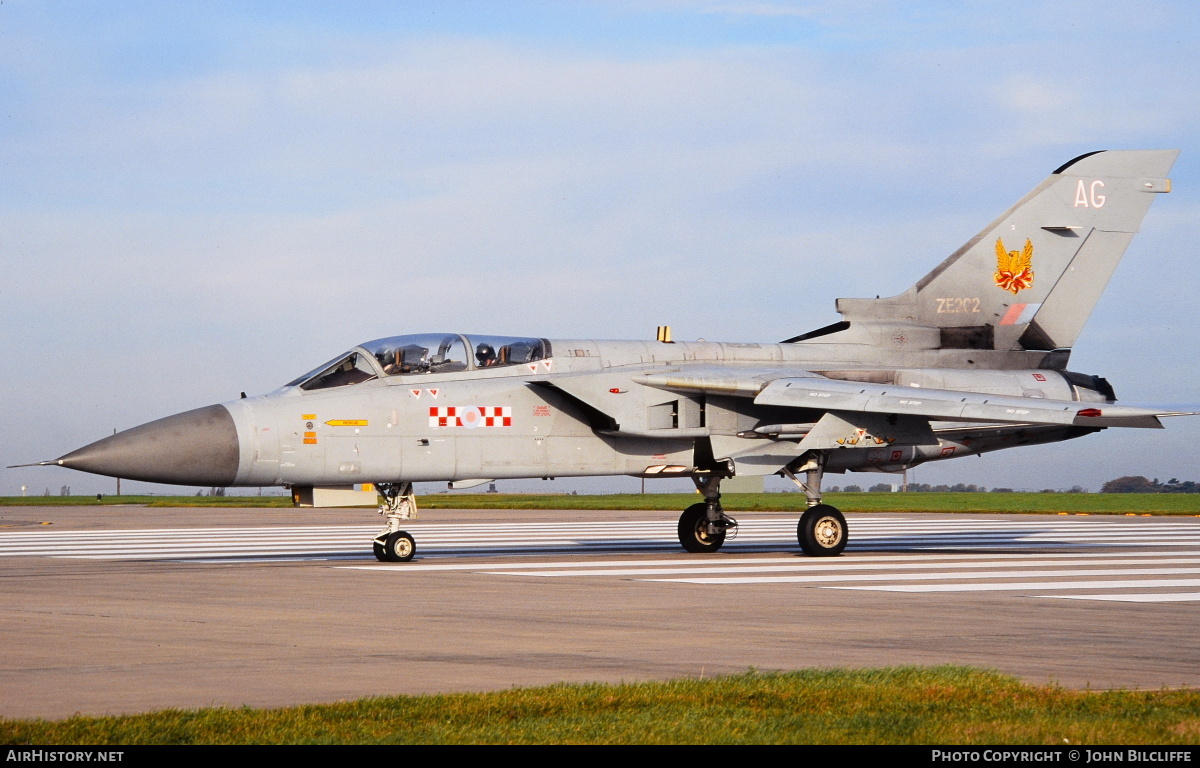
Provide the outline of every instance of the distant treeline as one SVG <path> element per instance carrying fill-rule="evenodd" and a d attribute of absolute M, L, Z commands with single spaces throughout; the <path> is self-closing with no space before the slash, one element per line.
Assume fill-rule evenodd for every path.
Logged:
<path fill-rule="evenodd" d="M 989 492 L 988 488 L 971 484 L 964 484 L 960 483 L 952 485 L 943 484 L 935 485 L 920 483 L 909 483 L 906 491 L 913 492 Z M 900 488 L 893 484 L 880 483 L 866 488 L 866 492 L 891 492 Z M 861 486 L 852 484 L 841 488 L 835 486 L 827 490 L 831 492 L 864 492 Z M 997 493 L 1008 493 L 1015 492 L 1013 488 L 999 488 L 992 488 L 990 492 Z M 1083 492 L 1083 488 L 1074 488 L 1072 492 Z"/>
<path fill-rule="evenodd" d="M 1200 493 L 1200 484 L 1193 481 L 1180 481 L 1174 477 L 1162 484 L 1157 478 L 1152 480 L 1142 476 L 1124 476 L 1107 482 L 1102 486 L 1101 493 Z"/>
<path fill-rule="evenodd" d="M 1164 483 L 1156 478 L 1152 480 L 1142 476 L 1126 476 L 1105 482 L 1101 489 L 1101 493 L 1200 493 L 1200 483 L 1192 481 L 1183 481 L 1173 478 Z M 953 485 L 943 484 L 909 483 L 906 490 L 910 492 L 999 493 L 1014 493 L 1015 489 L 1008 487 L 995 487 L 990 489 L 973 484 L 958 483 Z M 853 484 L 841 488 L 836 486 L 826 489 L 830 492 L 890 492 L 902 489 L 899 485 L 893 484 L 879 483 L 866 488 Z M 1080 486 L 1074 486 L 1066 493 L 1087 493 L 1088 491 Z M 1060 492 L 1053 489 L 1043 489 L 1041 493 L 1053 493 Z"/>

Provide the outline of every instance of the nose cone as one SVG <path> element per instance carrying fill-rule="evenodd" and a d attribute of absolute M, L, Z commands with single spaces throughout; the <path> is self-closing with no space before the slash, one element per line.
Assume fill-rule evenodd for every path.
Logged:
<path fill-rule="evenodd" d="M 60 457 L 53 464 L 92 473 L 135 480 L 182 485 L 225 486 L 234 483 L 239 465 L 240 451 L 235 425 L 231 414 L 223 405 L 213 405 L 160 419 L 105 438 Z"/>

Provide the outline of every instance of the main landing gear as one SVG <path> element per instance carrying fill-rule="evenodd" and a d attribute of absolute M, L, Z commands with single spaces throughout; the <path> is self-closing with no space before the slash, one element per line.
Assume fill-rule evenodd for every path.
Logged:
<path fill-rule="evenodd" d="M 806 495 L 807 508 L 801 516 L 797 528 L 798 543 L 805 554 L 812 556 L 837 556 L 844 550 L 848 539 L 847 523 L 841 512 L 833 506 L 822 503 L 820 486 L 824 470 L 825 454 L 811 453 L 809 458 L 794 469 L 786 468 L 781 473 L 796 483 Z M 693 481 L 706 500 L 689 506 L 678 520 L 678 535 L 680 543 L 687 552 L 704 553 L 719 551 L 729 533 L 735 534 L 739 523 L 724 512 L 720 502 L 719 486 L 723 477 L 716 475 L 693 476 Z M 795 472 L 805 472 L 807 481 L 802 482 L 796 477 Z"/>
<path fill-rule="evenodd" d="M 705 496 L 705 501 L 691 505 L 681 515 L 678 525 L 678 535 L 680 543 L 686 551 L 694 553 L 716 552 L 720 549 L 730 531 L 736 536 L 737 521 L 724 513 L 720 500 L 719 486 L 722 479 L 720 476 L 707 475 L 692 477 L 699 491 Z"/>
<path fill-rule="evenodd" d="M 808 460 L 796 468 L 795 472 L 805 472 L 807 481 L 801 482 L 790 468 L 785 468 L 782 472 L 805 492 L 808 505 L 797 526 L 797 539 L 802 550 L 809 556 L 837 556 L 844 550 L 848 539 L 848 529 L 845 518 L 838 509 L 821 501 L 821 481 L 823 477 L 825 458 L 823 453 L 814 453 Z"/>
<path fill-rule="evenodd" d="M 373 541 L 373 549 L 375 557 L 382 562 L 409 562 L 414 556 L 417 549 L 412 535 L 400 528 L 400 521 L 416 519 L 417 515 L 416 499 L 410 482 L 403 483 L 382 483 L 375 485 L 385 502 L 379 506 L 379 511 L 386 519 L 386 528 Z"/>

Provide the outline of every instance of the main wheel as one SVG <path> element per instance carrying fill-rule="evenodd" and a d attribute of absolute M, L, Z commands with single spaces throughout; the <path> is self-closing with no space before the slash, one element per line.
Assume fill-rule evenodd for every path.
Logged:
<path fill-rule="evenodd" d="M 701 502 L 690 506 L 684 511 L 679 519 L 678 528 L 679 541 L 685 550 L 692 553 L 702 553 L 715 552 L 720 549 L 726 537 L 724 529 L 718 533 L 708 533 L 707 503 Z"/>
<path fill-rule="evenodd" d="M 384 546 L 384 554 L 387 561 L 392 562 L 408 562 L 414 557 L 416 550 L 415 540 L 407 531 L 396 531 L 387 536 Z"/>
<path fill-rule="evenodd" d="M 802 515 L 798 524 L 797 533 L 799 545 L 806 554 L 812 556 L 837 556 L 844 550 L 848 537 L 848 528 L 844 517 L 838 509 L 829 505 L 819 504 L 807 509 Z"/>

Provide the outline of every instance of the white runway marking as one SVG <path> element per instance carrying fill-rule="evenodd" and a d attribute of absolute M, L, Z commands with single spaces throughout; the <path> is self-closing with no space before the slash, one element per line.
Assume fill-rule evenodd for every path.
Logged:
<path fill-rule="evenodd" d="M 342 561 L 341 567 L 400 578 L 435 571 L 463 571 L 493 578 L 598 578 L 744 589 L 763 586 L 881 591 L 919 595 L 964 592 L 1006 592 L 1029 597 L 1087 599 L 1123 602 L 1200 602 L 1200 579 L 1152 577 L 1200 575 L 1200 520 L 1120 517 L 1051 520 L 1019 516 L 979 518 L 924 518 L 851 515 L 851 545 L 840 559 L 800 557 L 795 538 L 796 517 L 745 518 L 738 535 L 717 555 L 689 555 L 680 551 L 672 520 L 593 521 L 585 519 L 536 523 L 443 523 L 416 521 L 406 526 L 418 542 L 418 561 L 406 564 L 377 564 L 370 552 L 370 539 L 380 530 L 378 525 L 164 529 L 119 531 L 0 531 L 0 557 L 30 556 L 79 559 L 236 563 Z M 464 557 L 487 558 L 487 562 L 452 562 Z M 638 553 L 664 553 L 653 560 Z M 553 553 L 556 559 L 528 560 Z"/>
<path fill-rule="evenodd" d="M 1124 593 L 1081 595 L 1035 595 L 1031 597 L 1040 597 L 1062 599 L 1075 599 L 1126 602 L 1155 603 L 1162 602 L 1193 602 L 1200 601 L 1200 592 L 1172 592 L 1168 593 Z"/>
<path fill-rule="evenodd" d="M 275 557 L 369 557 L 369 541 L 380 529 L 375 525 L 346 526 L 260 527 L 58 532 L 54 531 L 0 531 L 0 556 L 41 556 L 98 559 L 187 559 Z M 1200 521 L 1127 518 L 1050 521 L 1013 516 L 1005 519 L 919 520 L 901 517 L 850 516 L 851 544 L 848 551 L 1013 550 L 1024 552 L 1047 547 L 1156 547 L 1200 546 Z M 527 555 L 554 549 L 581 552 L 601 550 L 618 552 L 651 549 L 678 550 L 674 521 L 599 521 L 575 520 L 562 522 L 449 524 L 414 522 L 406 527 L 417 539 L 420 556 L 498 552 Z M 795 548 L 795 518 L 749 519 L 722 552 L 731 553 Z"/>
<path fill-rule="evenodd" d="M 924 556 L 919 563 L 897 563 L 895 558 L 884 558 L 885 562 L 866 563 L 857 558 L 852 562 L 820 560 L 797 562 L 797 557 L 781 561 L 741 560 L 736 564 L 721 563 L 688 564 L 681 566 L 677 563 L 665 568 L 643 567 L 644 562 L 638 562 L 636 568 L 625 570 L 606 568 L 588 570 L 577 567 L 560 570 L 517 570 L 487 571 L 497 575 L 550 577 L 561 576 L 659 575 L 666 574 L 710 573 L 718 569 L 722 574 L 754 572 L 759 573 L 786 571 L 839 570 L 899 570 L 911 568 L 948 568 L 965 569 L 1001 566 L 1007 568 L 1025 565 L 1035 565 L 1040 567 L 1079 563 L 1077 559 L 1029 560 L 989 560 L 966 563 L 958 562 L 941 565 L 930 562 L 931 556 Z M 1156 564 L 1200 564 L 1200 557 L 1183 558 L 1154 558 L 1122 560 L 1123 565 Z M 809 577 L 766 577 L 762 578 L 730 579 L 722 578 L 720 583 L 756 583 L 768 581 L 779 582 L 807 580 Z M 694 583 L 714 583 L 713 579 L 674 579 Z M 848 578 L 878 579 L 874 575 Z M 531 566 L 537 568 L 550 568 L 549 564 Z M 1105 558 L 1125 557 L 1106 553 Z M 761 565 L 765 562 L 785 564 Z M 918 574 L 913 578 L 927 578 Z"/>
<path fill-rule="evenodd" d="M 691 578 L 654 580 L 697 584 L 722 584 L 801 583 L 876 581 L 906 581 L 1016 578 L 1029 576 L 1066 577 L 1109 575 L 1171 575 L 1200 574 L 1200 568 L 1139 568 L 1117 569 L 1077 569 L 1040 571 L 1034 570 L 1003 570 L 963 572 L 961 564 L 952 572 L 938 572 L 869 574 L 845 574 L 786 576 Z M 875 589 L 893 591 L 954 591 L 959 586 L 964 590 L 971 589 L 971 585 L 940 585 L 938 590 L 915 587 L 911 588 L 891 587 L 852 587 L 859 589 Z M 926 568 L 938 566 L 926 564 Z"/>
<path fill-rule="evenodd" d="M 0 556 L 27 555 L 97 559 L 190 559 L 293 555 L 353 558 L 370 557 L 370 540 L 380 531 L 377 525 L 355 526 L 310 526 L 296 528 L 172 529 L 111 532 L 0 532 Z M 598 522 L 583 521 L 558 523 L 454 524 L 411 523 L 407 529 L 416 536 L 423 556 L 434 553 L 508 550 L 527 553 L 550 549 L 593 549 L 624 550 L 676 548 L 673 525 L 662 521 Z M 758 540 L 765 545 L 786 538 L 786 531 L 767 524 L 742 541 Z"/>
<path fill-rule="evenodd" d="M 990 591 L 1029 591 L 1075 589 L 1108 589 L 1126 587 L 1146 588 L 1151 587 L 1193 587 L 1200 586 L 1200 579 L 1148 579 L 1144 580 L 1103 580 L 1084 582 L 1004 582 L 988 584 L 942 584 L 894 586 L 890 585 L 870 586 L 855 586 L 833 587 L 837 589 L 900 592 L 967 592 Z"/>

